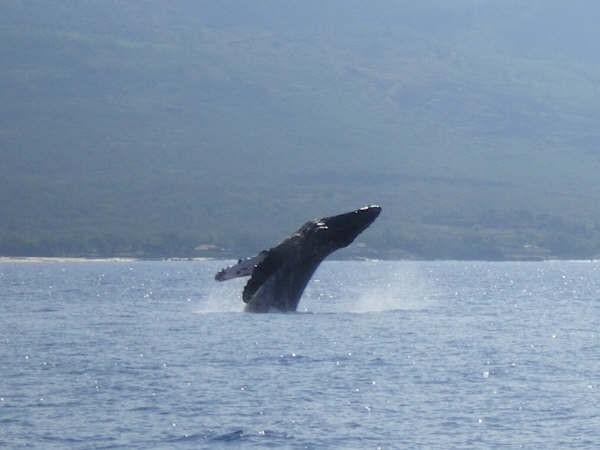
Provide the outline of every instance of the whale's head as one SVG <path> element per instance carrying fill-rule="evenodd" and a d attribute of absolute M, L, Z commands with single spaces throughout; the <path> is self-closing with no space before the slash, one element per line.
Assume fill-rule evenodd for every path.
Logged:
<path fill-rule="evenodd" d="M 312 233 L 314 237 L 332 251 L 350 245 L 358 235 L 371 225 L 381 212 L 381 207 L 377 205 L 369 205 L 350 212 L 328 217 L 321 218 L 312 222 Z"/>

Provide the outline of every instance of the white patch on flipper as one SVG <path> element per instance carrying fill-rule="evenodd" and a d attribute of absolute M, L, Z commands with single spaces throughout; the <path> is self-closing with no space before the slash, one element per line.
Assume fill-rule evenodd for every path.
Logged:
<path fill-rule="evenodd" d="M 264 260 L 268 253 L 267 251 L 263 251 L 253 257 L 238 260 L 237 264 L 224 268 L 215 275 L 215 280 L 220 281 L 224 281 L 235 278 L 250 276 L 257 265 Z"/>

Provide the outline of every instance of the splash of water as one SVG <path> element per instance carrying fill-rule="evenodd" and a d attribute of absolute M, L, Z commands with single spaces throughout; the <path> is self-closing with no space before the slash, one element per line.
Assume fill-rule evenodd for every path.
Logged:
<path fill-rule="evenodd" d="M 394 310 L 423 310 L 432 306 L 437 295 L 435 287 L 422 273 L 413 270 L 395 273 L 393 277 L 386 277 L 386 280 L 377 281 L 361 286 L 361 289 L 351 296 L 352 300 L 346 305 L 349 312 L 360 313 Z"/>
<path fill-rule="evenodd" d="M 214 283 L 210 288 L 199 304 L 194 310 L 194 313 L 201 314 L 220 313 L 243 312 L 243 305 L 240 296 L 241 289 L 243 288 L 243 280 L 231 280 L 227 284 L 219 283 Z"/>
<path fill-rule="evenodd" d="M 440 295 L 434 281 L 430 276 L 419 268 L 406 264 L 399 269 L 396 263 L 392 274 L 387 270 L 391 265 L 383 263 L 365 264 L 363 272 L 356 272 L 356 267 L 351 266 L 347 271 L 344 263 L 336 262 L 325 266 L 321 273 L 322 277 L 316 276 L 309 286 L 299 307 L 298 312 L 316 311 L 321 312 L 343 312 L 362 313 L 395 310 L 421 310 L 429 308 L 436 302 Z M 194 312 L 200 314 L 242 312 L 244 307 L 239 294 L 247 280 L 243 279 L 233 279 L 223 283 L 213 282 L 195 307 Z"/>

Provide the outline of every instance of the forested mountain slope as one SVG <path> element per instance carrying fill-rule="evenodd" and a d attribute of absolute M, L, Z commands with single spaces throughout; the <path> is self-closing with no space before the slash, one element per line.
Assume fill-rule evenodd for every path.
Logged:
<path fill-rule="evenodd" d="M 273 244 L 312 217 L 337 213 L 377 201 L 385 211 L 353 251 L 365 256 L 447 258 L 592 257 L 600 255 L 600 32 L 597 26 L 600 8 L 590 1 L 567 5 L 558 1 L 422 1 L 381 1 L 376 6 L 360 1 L 301 2 L 91 1 L 3 1 L 0 21 L 0 254 L 186 256 L 205 254 L 243 255 Z"/>

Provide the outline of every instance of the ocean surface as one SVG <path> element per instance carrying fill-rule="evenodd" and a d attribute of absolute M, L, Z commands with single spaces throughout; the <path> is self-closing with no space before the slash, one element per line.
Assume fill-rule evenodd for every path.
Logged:
<path fill-rule="evenodd" d="M 216 283 L 212 276 L 229 261 L 123 262 L 0 262 L 0 449 L 187 449 L 210 448 L 371 449 L 381 448 L 434 449 L 466 448 L 600 449 L 600 262 L 489 263 L 485 262 L 324 262 L 309 285 L 297 313 L 260 315 L 243 313 L 240 295 L 245 279 Z"/>

